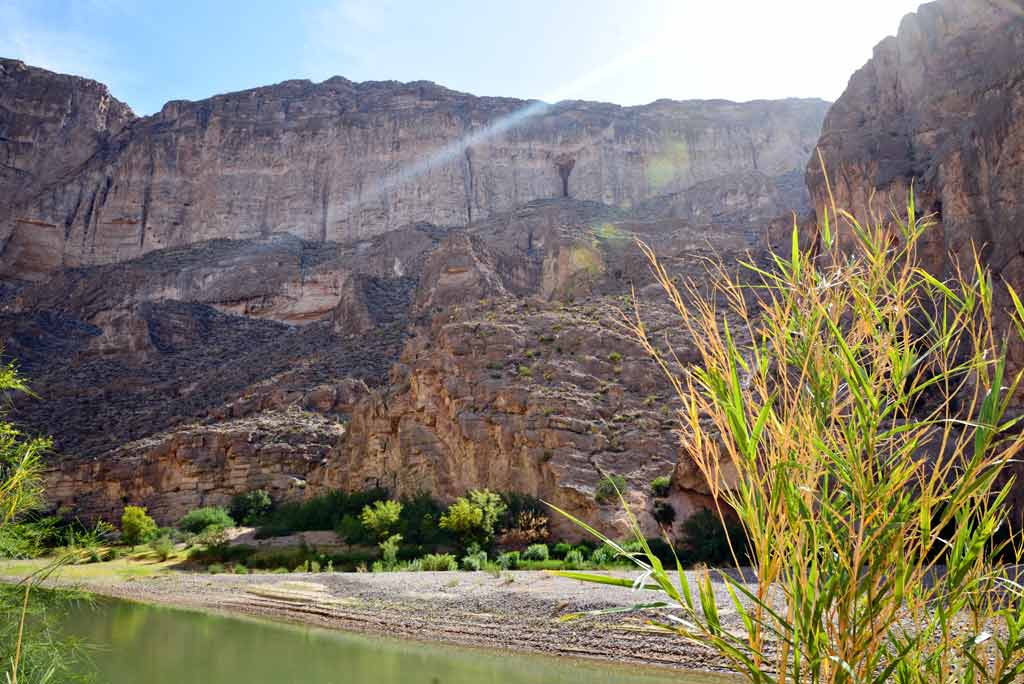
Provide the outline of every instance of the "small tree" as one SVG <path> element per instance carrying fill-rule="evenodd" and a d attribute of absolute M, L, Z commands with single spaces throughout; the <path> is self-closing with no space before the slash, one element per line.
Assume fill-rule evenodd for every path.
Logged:
<path fill-rule="evenodd" d="M 273 502 L 269 493 L 261 488 L 234 496 L 231 501 L 230 508 L 230 516 L 239 524 L 250 526 L 258 524 L 273 509 Z"/>
<path fill-rule="evenodd" d="M 382 540 L 386 539 L 398 529 L 403 506 L 401 502 L 393 500 L 378 501 L 364 507 L 361 512 L 360 519 L 364 527 L 372 532 L 377 538 Z"/>
<path fill-rule="evenodd" d="M 440 518 L 440 526 L 456 535 L 465 548 L 475 543 L 485 547 L 492 541 L 497 524 L 505 512 L 506 506 L 499 494 L 486 490 L 471 490 L 466 497 L 459 497 Z"/>
<path fill-rule="evenodd" d="M 157 526 L 155 522 L 147 513 L 147 508 L 128 505 L 123 512 L 121 522 L 121 534 L 123 542 L 133 548 L 138 544 L 148 541 L 157 533 Z"/>

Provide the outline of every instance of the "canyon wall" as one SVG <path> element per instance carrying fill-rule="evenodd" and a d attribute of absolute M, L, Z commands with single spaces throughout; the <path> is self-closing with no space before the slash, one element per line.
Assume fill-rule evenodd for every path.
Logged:
<path fill-rule="evenodd" d="M 553 105 L 503 98 L 478 98 L 430 83 L 354 82 L 338 77 L 319 83 L 292 81 L 192 102 L 169 102 L 157 115 L 133 119 L 117 101 L 78 94 L 104 90 L 93 82 L 52 75 L 7 59 L 0 66 L 19 77 L 0 92 L 0 139 L 9 169 L 31 174 L 44 152 L 55 174 L 14 194 L 12 205 L 0 218 L 0 275 L 38 280 L 56 269 L 122 261 L 156 250 L 214 239 L 254 239 L 281 231 L 309 241 L 342 242 L 374 236 L 417 221 L 461 226 L 536 199 L 564 196 L 628 207 L 653 197 L 682 192 L 697 184 L 738 173 L 754 173 L 769 179 L 789 174 L 806 159 L 818 134 L 827 103 L 815 99 L 737 103 L 723 101 L 657 102 L 637 108 L 587 102 L 564 102 Z M 41 124 L 52 118 L 86 117 L 105 135 L 91 147 L 89 136 L 56 137 Z M 30 85 L 50 78 L 48 98 L 38 98 Z M 52 159 L 53 148 L 67 149 L 66 159 Z"/>
<path fill-rule="evenodd" d="M 982 259 L 999 275 L 1014 283 L 1024 283 L 1024 4 L 1018 0 L 943 0 L 926 4 L 903 20 L 897 35 L 878 43 L 871 60 L 852 76 L 847 89 L 827 114 L 818 146 L 831 181 L 836 204 L 863 218 L 872 215 L 885 217 L 893 207 L 905 207 L 908 190 L 913 186 L 920 214 L 931 213 L 940 225 L 930 234 L 927 257 L 933 269 L 941 273 L 951 264 L 946 255 L 969 256 L 972 243 L 982 249 Z M 807 166 L 807 183 L 819 216 L 829 201 L 819 159 L 814 157 Z"/>

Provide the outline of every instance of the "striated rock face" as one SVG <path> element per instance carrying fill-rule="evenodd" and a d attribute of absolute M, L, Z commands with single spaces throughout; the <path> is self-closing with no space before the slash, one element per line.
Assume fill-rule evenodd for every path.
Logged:
<path fill-rule="evenodd" d="M 136 117 L 130 108 L 112 97 L 105 85 L 87 79 L 57 74 L 27 66 L 22 62 L 0 58 L 0 210 L 5 226 L 10 226 L 10 204 L 33 196 L 52 183 L 59 182 L 97 154 L 102 154 L 109 149 L 111 139 Z"/>
<path fill-rule="evenodd" d="M 905 206 L 908 188 L 914 186 L 921 212 L 934 212 L 942 227 L 933 232 L 930 259 L 940 274 L 948 262 L 946 254 L 964 255 L 976 243 L 993 271 L 1014 282 L 1024 282 L 1024 7 L 1018 0 L 941 0 L 926 4 L 903 20 L 898 33 L 877 45 L 872 59 L 851 78 L 847 90 L 828 113 L 818 145 L 831 179 L 837 204 L 863 217 L 870 213 L 871 192 L 875 193 L 873 213 L 885 215 L 892 205 Z M 821 211 L 828 199 L 818 159 L 810 160 L 806 178 L 815 206 Z"/>
<path fill-rule="evenodd" d="M 169 102 L 158 115 L 137 119 L 98 84 L 0 59 L 0 154 L 4 155 L 0 212 L 0 343 L 18 360 L 40 398 L 18 397 L 12 417 L 29 431 L 53 434 L 58 455 L 48 481 L 51 502 L 85 518 L 116 519 L 125 503 L 145 504 L 161 523 L 171 523 L 195 506 L 223 504 L 238 492 L 267 487 L 280 500 L 381 483 L 401 494 L 426 489 L 449 500 L 476 486 L 520 491 L 545 498 L 612 531 L 624 531 L 619 506 L 593 497 L 603 471 L 622 474 L 643 524 L 652 533 L 650 480 L 672 473 L 677 522 L 709 500 L 690 464 L 677 453 L 670 400 L 657 370 L 615 325 L 615 310 L 634 286 L 653 302 L 648 265 L 633 241 L 639 237 L 656 248 L 680 276 L 703 278 L 703 258 L 758 249 L 764 220 L 810 206 L 806 191 L 796 180 L 819 132 L 827 104 L 810 100 L 747 103 L 662 101 L 631 108 L 588 102 L 541 103 L 469 96 L 428 83 L 289 82 L 195 102 Z M 669 315 L 652 303 L 652 325 L 665 325 Z"/>
<path fill-rule="evenodd" d="M 64 164 L 46 179 L 45 188 L 33 183 L 12 196 L 12 209 L 0 218 L 0 275 L 38 279 L 59 268 L 126 261 L 155 250 L 217 239 L 255 239 L 281 231 L 312 242 L 345 242 L 381 234 L 419 220 L 441 225 L 464 225 L 535 199 L 565 196 L 625 207 L 732 174 L 758 172 L 768 179 L 789 174 L 806 159 L 818 134 L 827 104 L 813 99 L 738 104 L 724 101 L 664 102 L 629 108 L 590 102 L 565 102 L 550 106 L 506 98 L 478 98 L 429 83 L 353 82 L 335 77 L 320 84 L 293 81 L 193 102 L 169 102 L 158 115 L 136 119 L 108 116 L 119 124 L 102 129 L 117 134 L 76 159 L 77 169 Z M 5 69 L 30 74 L 0 91 L 0 137 L 16 126 L 32 126 L 10 118 L 7 101 L 33 100 L 34 92 L 22 93 L 21 84 L 50 80 L 51 91 L 68 100 L 76 97 L 79 81 L 4 60 Z M 60 138 L 37 131 L 36 155 L 49 153 L 44 143 L 60 144 Z"/>

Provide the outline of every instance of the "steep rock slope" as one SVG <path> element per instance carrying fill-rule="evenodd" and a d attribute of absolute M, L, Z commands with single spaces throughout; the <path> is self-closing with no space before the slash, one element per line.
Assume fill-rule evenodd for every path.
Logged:
<path fill-rule="evenodd" d="M 964 255 L 972 243 L 983 249 L 983 258 L 995 271 L 1013 282 L 1024 282 L 1024 4 L 1020 0 L 942 0 L 926 4 L 903 20 L 898 33 L 876 45 L 873 58 L 851 78 L 847 89 L 828 113 L 818 146 L 833 185 L 837 204 L 862 217 L 905 205 L 908 190 L 913 184 L 921 211 L 934 213 L 942 228 L 933 232 L 930 259 L 939 273 L 947 266 L 946 254 Z M 827 204 L 826 186 L 817 157 L 808 164 L 807 183 L 818 212 Z"/>
<path fill-rule="evenodd" d="M 74 172 L 50 178 L 45 190 L 15 194 L 9 213 L 0 217 L 0 273 L 9 277 L 39 279 L 55 269 L 128 260 L 154 250 L 216 239 L 251 239 L 282 231 L 306 240 L 342 242 L 377 235 L 417 221 L 460 226 L 536 199 L 567 196 L 624 207 L 737 173 L 758 173 L 769 179 L 787 174 L 802 164 L 817 137 L 827 104 L 817 100 L 764 101 L 741 104 L 723 101 L 661 102 L 630 108 L 592 102 L 564 102 L 553 105 L 502 98 L 479 98 L 429 83 L 353 82 L 337 77 L 319 84 L 293 81 L 193 102 L 170 102 L 157 115 L 130 120 Z M 6 99 L 24 99 L 18 83 L 0 92 L 0 135 L 15 124 L 8 121 Z M 48 73 L 5 59 L 5 69 L 32 74 L 31 82 L 47 79 Z M 71 99 L 77 91 L 77 81 L 53 79 L 53 91 Z"/>

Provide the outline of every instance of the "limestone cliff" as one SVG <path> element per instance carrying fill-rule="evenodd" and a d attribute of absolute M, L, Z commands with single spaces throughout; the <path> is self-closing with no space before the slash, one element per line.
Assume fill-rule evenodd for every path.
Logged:
<path fill-rule="evenodd" d="M 564 102 L 553 105 L 502 98 L 479 98 L 429 83 L 353 82 L 337 77 L 324 82 L 292 81 L 193 102 L 170 102 L 155 116 L 129 119 L 119 106 L 103 120 L 111 136 L 93 147 L 74 145 L 75 158 L 56 166 L 44 184 L 34 183 L 11 195 L 13 207 L 0 216 L 0 275 L 37 279 L 59 268 L 124 261 L 160 249 L 216 239 L 256 239 L 281 231 L 309 241 L 344 242 L 381 234 L 419 220 L 441 225 L 465 225 L 536 199 L 565 196 L 624 207 L 737 173 L 755 172 L 770 178 L 786 175 L 803 163 L 817 137 L 827 104 L 816 99 L 742 103 L 718 101 L 660 102 L 629 108 L 590 102 Z M 60 77 L 4 59 L 4 70 L 27 75 L 0 90 L 0 137 L 10 168 L 34 168 L 35 158 L 63 141 L 31 125 L 34 119 L 9 115 L 22 101 L 35 102 L 35 94 L 21 85 L 51 79 L 51 92 L 72 101 L 86 82 Z M 6 138 L 24 125 L 38 142 L 28 153 Z"/>
<path fill-rule="evenodd" d="M 929 259 L 937 271 L 945 269 L 947 253 L 964 254 L 972 242 L 983 250 L 982 256 L 995 273 L 1015 283 L 1024 282 L 1024 5 L 1019 0 L 942 0 L 925 4 L 902 21 L 898 34 L 877 44 L 872 59 L 851 78 L 847 89 L 828 113 L 818 145 L 831 180 L 837 204 L 860 216 L 888 214 L 892 206 L 905 206 L 908 189 L 914 187 L 921 213 L 932 213 L 942 226 L 932 234 Z M 808 164 L 807 182 L 818 213 L 827 203 L 826 188 L 817 157 Z"/>

